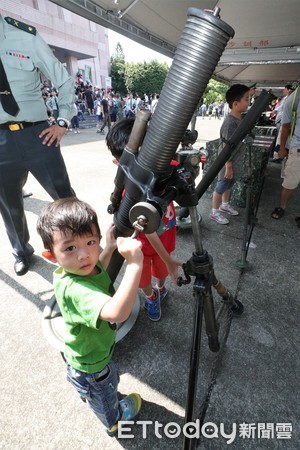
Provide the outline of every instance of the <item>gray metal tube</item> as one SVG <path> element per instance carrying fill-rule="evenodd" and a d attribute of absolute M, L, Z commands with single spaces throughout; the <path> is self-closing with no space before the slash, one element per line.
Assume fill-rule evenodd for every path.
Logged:
<path fill-rule="evenodd" d="M 234 36 L 234 30 L 224 22 L 210 13 L 194 8 L 189 8 L 187 21 L 180 40 L 171 66 L 166 79 L 154 114 L 152 118 L 138 157 L 139 164 L 156 173 L 164 173 L 175 153 L 192 116 L 200 100 L 230 37 Z"/>

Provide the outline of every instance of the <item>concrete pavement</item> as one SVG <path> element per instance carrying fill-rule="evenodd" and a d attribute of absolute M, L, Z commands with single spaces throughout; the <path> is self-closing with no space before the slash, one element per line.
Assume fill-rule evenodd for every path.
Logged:
<path fill-rule="evenodd" d="M 204 247 L 214 259 L 215 273 L 245 306 L 244 315 L 232 321 L 227 344 L 217 356 L 209 351 L 204 325 L 200 360 L 196 410 L 197 418 L 204 399 L 206 412 L 203 421 L 207 424 L 197 448 L 216 450 L 231 448 L 238 450 L 267 449 L 295 450 L 299 448 L 299 328 L 299 242 L 300 232 L 293 219 L 299 212 L 299 191 L 294 195 L 283 218 L 277 222 L 269 217 L 278 202 L 280 191 L 280 166 L 270 163 L 268 169 L 252 240 L 247 259 L 252 266 L 242 274 L 235 262 L 240 259 L 245 212 L 242 208 L 239 217 L 230 218 L 230 225 L 222 226 L 211 221 L 208 217 L 211 201 L 203 197 L 197 207 L 203 218 L 201 227 Z M 133 437 L 124 439 L 108 438 L 101 430 L 101 426 L 96 418 L 78 398 L 66 380 L 64 363 L 59 353 L 44 338 L 41 326 L 42 311 L 53 296 L 52 281 L 54 266 L 41 258 L 42 244 L 35 230 L 36 219 L 44 204 L 51 200 L 36 181 L 30 175 L 25 190 L 33 192 L 33 196 L 24 200 L 35 255 L 30 271 L 24 277 L 17 277 L 13 270 L 13 259 L 2 221 L 0 225 L 1 246 L 0 263 L 0 327 L 2 374 L 0 425 L 1 429 L 0 449 L 116 450 L 121 449 L 170 450 L 182 448 L 182 434 L 171 438 L 171 426 L 155 429 L 153 424 L 143 429 L 141 424 L 132 428 Z M 169 295 L 164 303 L 161 322 L 153 323 L 147 319 L 142 308 L 136 323 L 130 332 L 116 347 L 114 359 L 118 364 L 121 376 L 120 393 L 139 392 L 143 398 L 143 406 L 139 417 L 141 421 L 157 421 L 165 425 L 175 421 L 175 434 L 184 423 L 194 308 L 191 284 L 180 288 L 169 284 Z M 70 134 L 64 138 L 62 150 L 73 186 L 78 197 L 90 203 L 98 212 L 101 229 L 105 230 L 112 220 L 106 211 L 116 171 L 102 137 L 93 129 L 87 129 L 76 135 Z M 180 230 L 178 234 L 176 256 L 185 262 L 190 258 L 194 247 L 191 230 Z M 199 144 L 217 137 L 221 121 L 198 118 Z M 226 434 L 233 433 L 230 439 L 223 436 L 221 423 L 225 424 Z M 214 294 L 215 304 L 220 303 L 218 296 Z M 221 322 L 221 333 L 225 325 Z"/>

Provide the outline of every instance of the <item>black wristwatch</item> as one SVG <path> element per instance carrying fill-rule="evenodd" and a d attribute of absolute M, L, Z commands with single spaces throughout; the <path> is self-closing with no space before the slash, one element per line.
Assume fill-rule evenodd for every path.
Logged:
<path fill-rule="evenodd" d="M 68 124 L 66 120 L 62 118 L 58 118 L 57 120 L 57 124 L 61 127 L 63 127 L 68 128 Z"/>

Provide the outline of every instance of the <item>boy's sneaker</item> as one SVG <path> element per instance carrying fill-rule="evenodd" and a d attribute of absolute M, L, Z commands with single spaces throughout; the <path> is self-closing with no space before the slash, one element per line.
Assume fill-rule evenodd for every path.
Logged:
<path fill-rule="evenodd" d="M 119 421 L 129 421 L 133 419 L 139 412 L 141 408 L 142 400 L 139 394 L 135 393 L 132 393 L 119 402 L 120 410 L 122 411 L 122 415 Z M 110 428 L 106 430 L 106 431 L 109 436 L 113 436 L 117 434 L 118 428 L 118 422 Z"/>
<path fill-rule="evenodd" d="M 221 204 L 219 208 L 220 211 L 227 213 L 233 216 L 235 216 L 239 215 L 239 212 L 232 207 L 232 206 L 228 204 L 229 205 L 224 206 Z"/>
<path fill-rule="evenodd" d="M 150 320 L 155 321 L 156 321 L 160 320 L 161 316 L 160 297 L 159 291 L 158 288 L 154 287 L 153 286 L 153 290 L 156 294 L 156 298 L 152 300 L 149 300 L 146 296 L 145 298 L 144 305 L 147 311 L 147 314 Z"/>
<path fill-rule="evenodd" d="M 220 224 L 224 225 L 229 223 L 229 220 L 223 216 L 220 212 L 214 212 L 216 213 L 211 212 L 209 215 L 209 217 L 210 219 L 215 221 Z"/>
<path fill-rule="evenodd" d="M 167 295 L 168 294 L 168 290 L 164 285 L 162 289 L 157 288 L 159 289 L 160 301 L 160 305 L 164 299 Z"/>

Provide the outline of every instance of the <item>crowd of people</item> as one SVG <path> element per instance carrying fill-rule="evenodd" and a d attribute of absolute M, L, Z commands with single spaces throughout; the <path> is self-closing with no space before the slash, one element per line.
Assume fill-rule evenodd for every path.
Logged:
<path fill-rule="evenodd" d="M 138 109 L 149 109 L 153 114 L 159 99 L 159 93 L 149 94 L 129 93 L 123 96 L 110 89 L 99 88 L 98 86 L 93 86 L 88 80 L 84 82 L 81 76 L 74 79 L 74 111 L 75 113 L 70 122 L 68 130 L 75 133 L 80 133 L 80 123 L 86 120 L 86 115 L 92 116 L 96 116 L 97 120 L 96 132 L 102 134 L 107 126 L 107 132 L 113 124 L 124 117 L 129 118 L 134 118 Z M 43 99 L 44 99 L 49 119 L 51 123 L 55 123 L 59 115 L 59 108 L 58 101 L 59 91 L 46 79 L 41 86 Z"/>
<path fill-rule="evenodd" d="M 219 119 L 223 118 L 226 114 L 226 106 L 225 102 L 214 102 L 209 104 L 203 103 L 199 106 L 198 114 L 203 120 L 206 116 L 210 119 L 212 118 Z"/>

